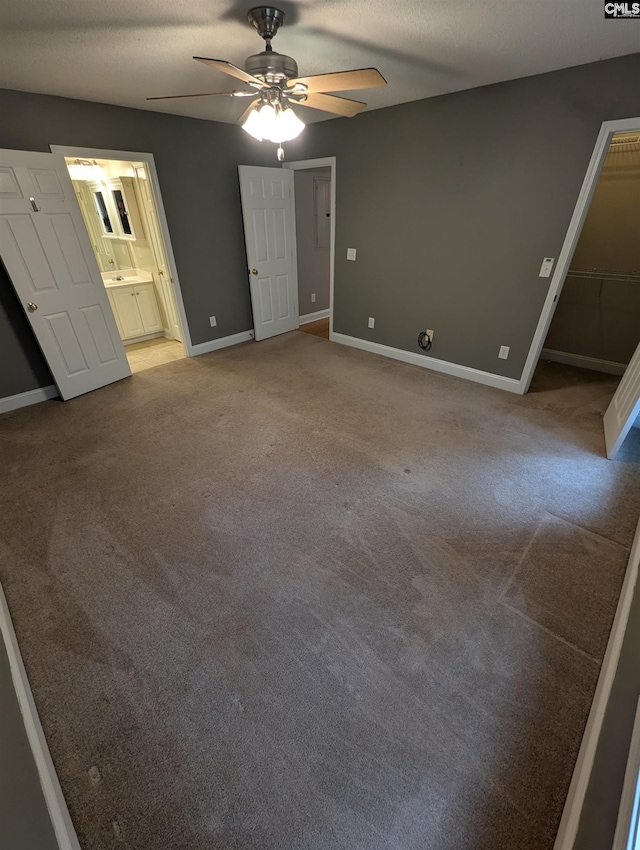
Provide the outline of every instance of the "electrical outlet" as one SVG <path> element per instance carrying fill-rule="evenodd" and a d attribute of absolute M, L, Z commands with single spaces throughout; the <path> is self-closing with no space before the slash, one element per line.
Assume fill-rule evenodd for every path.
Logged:
<path fill-rule="evenodd" d="M 209 319 L 211 328 L 212 327 L 216 327 L 217 323 L 216 317 L 214 316 L 210 316 Z"/>
<path fill-rule="evenodd" d="M 313 293 L 311 295 L 311 302 L 314 303 L 315 303 L 316 299 L 316 295 L 317 294 Z"/>
<path fill-rule="evenodd" d="M 431 329 L 427 329 L 426 332 L 427 334 L 430 338 L 433 343 L 434 335 L 434 331 Z"/>
<path fill-rule="evenodd" d="M 347 251 L 347 260 L 355 261 L 356 259 L 356 249 L 354 248 L 348 248 Z"/>
<path fill-rule="evenodd" d="M 510 348 L 509 346 L 502 345 L 499 351 L 498 358 L 506 360 L 509 356 Z"/>
<path fill-rule="evenodd" d="M 375 318 L 373 317 L 369 317 L 368 322 L 368 328 L 373 329 L 375 326 Z"/>

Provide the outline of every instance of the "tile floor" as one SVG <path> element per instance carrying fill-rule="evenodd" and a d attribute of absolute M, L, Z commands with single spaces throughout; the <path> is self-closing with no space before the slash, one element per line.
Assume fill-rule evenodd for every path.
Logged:
<path fill-rule="evenodd" d="M 132 373 L 138 372 L 186 357 L 182 344 L 174 340 L 169 340 L 163 337 L 153 339 L 133 344 L 127 345 L 125 349 Z"/>

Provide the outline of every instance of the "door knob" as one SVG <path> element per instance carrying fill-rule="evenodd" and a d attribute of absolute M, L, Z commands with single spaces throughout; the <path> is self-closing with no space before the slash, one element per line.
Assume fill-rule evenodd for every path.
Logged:
<path fill-rule="evenodd" d="M 253 275 L 258 275 L 258 270 L 254 268 L 250 270 Z"/>
<path fill-rule="evenodd" d="M 28 302 L 28 307 L 29 311 L 33 312 L 37 310 L 38 308 L 37 304 L 36 304 L 33 302 Z"/>

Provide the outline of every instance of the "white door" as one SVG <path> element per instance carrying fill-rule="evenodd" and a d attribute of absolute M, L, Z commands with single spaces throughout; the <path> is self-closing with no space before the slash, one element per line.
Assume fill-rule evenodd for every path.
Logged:
<path fill-rule="evenodd" d="M 254 323 L 255 339 L 259 340 L 296 329 L 299 325 L 297 294 L 298 290 L 295 245 L 294 172 L 286 169 L 245 166 L 239 166 L 240 184 L 247 256 Z"/>
<path fill-rule="evenodd" d="M 62 156 L 22 151 L 0 150 L 0 254 L 63 399 L 68 399 L 126 377 L 131 373 L 68 172 Z"/>
<path fill-rule="evenodd" d="M 182 333 L 172 280 L 164 247 L 164 243 L 157 217 L 156 209 L 146 165 L 137 163 L 134 167 L 137 177 L 141 200 L 141 210 L 145 220 L 151 248 L 157 267 L 158 283 L 162 296 L 171 334 L 177 341 L 182 341 Z"/>
<path fill-rule="evenodd" d="M 619 385 L 604 416 L 604 427 L 607 457 L 612 460 L 620 448 L 629 431 L 640 414 L 640 343 L 627 367 Z"/>

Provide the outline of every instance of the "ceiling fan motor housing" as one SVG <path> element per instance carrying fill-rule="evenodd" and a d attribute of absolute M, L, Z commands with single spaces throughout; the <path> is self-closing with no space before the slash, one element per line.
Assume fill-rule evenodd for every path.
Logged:
<path fill-rule="evenodd" d="M 250 10 L 247 17 L 250 23 L 257 29 L 259 34 L 267 43 L 266 51 L 248 57 L 245 62 L 245 70 L 254 76 L 263 79 L 270 84 L 276 84 L 298 76 L 298 69 L 297 64 L 293 58 L 273 51 L 271 47 L 271 40 L 276 34 L 279 28 L 284 22 L 285 14 L 280 10 L 271 6 L 260 6 Z"/>
<path fill-rule="evenodd" d="M 293 58 L 273 51 L 265 51 L 248 57 L 245 62 L 245 70 L 252 75 L 262 79 L 271 84 L 277 84 L 285 80 L 298 77 L 298 68 L 297 64 Z"/>

